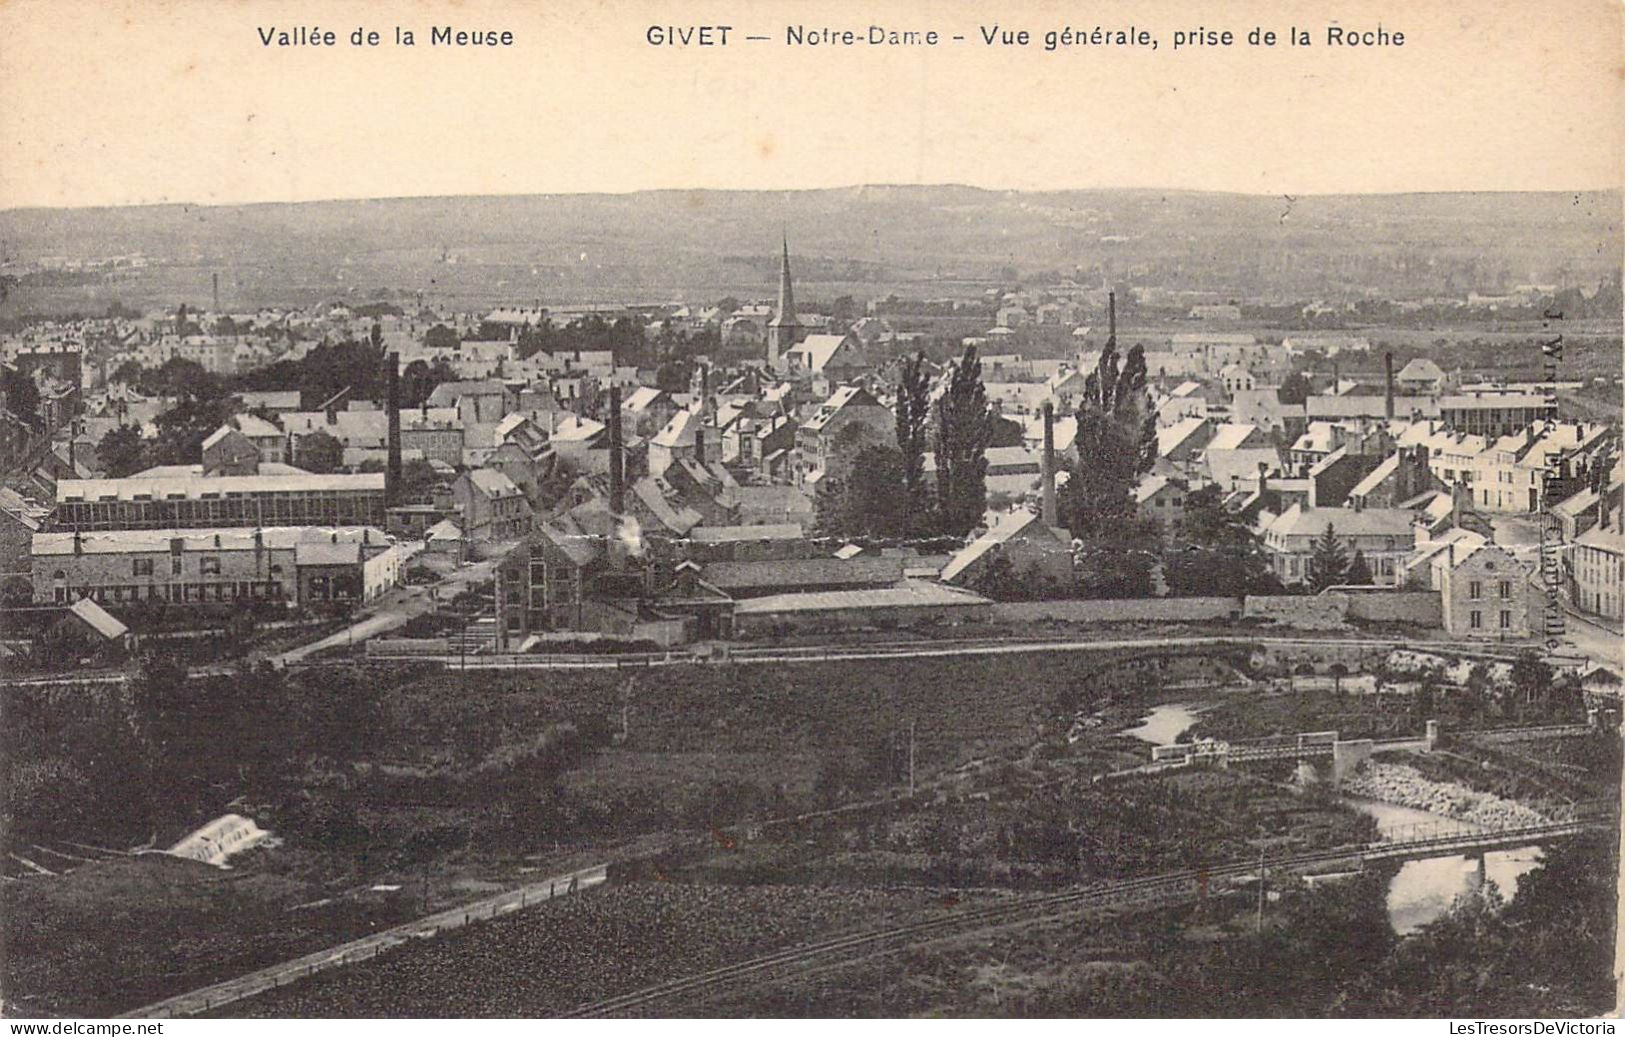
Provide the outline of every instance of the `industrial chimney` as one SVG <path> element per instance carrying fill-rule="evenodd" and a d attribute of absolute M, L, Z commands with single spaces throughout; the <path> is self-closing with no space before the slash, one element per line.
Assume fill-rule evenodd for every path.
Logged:
<path fill-rule="evenodd" d="M 1115 294 L 1115 292 L 1108 292 L 1108 338 L 1107 342 L 1108 348 L 1115 346 L 1116 342 Z"/>
<path fill-rule="evenodd" d="M 387 355 L 386 366 L 387 451 L 385 500 L 388 507 L 400 503 L 396 499 L 402 475 L 401 436 L 399 388 L 399 364 L 398 353 L 391 352 Z"/>
<path fill-rule="evenodd" d="M 212 276 L 213 311 L 219 315 L 220 309 L 219 276 L 216 271 Z"/>
<path fill-rule="evenodd" d="M 1393 365 L 1393 353 L 1385 352 L 1383 356 L 1385 387 L 1385 417 L 1391 421 L 1395 415 L 1395 379 Z"/>
<path fill-rule="evenodd" d="M 1057 508 L 1055 483 L 1056 479 L 1054 449 L 1054 417 L 1053 402 L 1045 401 L 1043 405 L 1043 452 L 1041 464 L 1042 494 L 1042 521 L 1046 527 L 1054 528 L 1058 526 Z"/>
<path fill-rule="evenodd" d="M 624 510 L 624 481 L 623 432 L 621 408 L 621 388 L 613 384 L 609 389 L 609 495 L 609 507 L 612 515 L 620 517 Z"/>

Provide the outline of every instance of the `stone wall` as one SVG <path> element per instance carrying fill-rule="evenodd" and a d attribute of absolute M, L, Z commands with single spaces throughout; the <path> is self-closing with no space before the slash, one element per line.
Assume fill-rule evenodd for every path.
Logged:
<path fill-rule="evenodd" d="M 1412 624 L 1438 628 L 1442 623 L 1441 601 L 1438 592 L 1429 590 L 1376 589 L 1342 592 L 1347 599 L 1347 619 L 1355 620 Z"/>
<path fill-rule="evenodd" d="M 1339 629 L 1344 626 L 1349 604 L 1347 596 L 1339 594 L 1322 594 L 1314 596 L 1250 596 L 1245 599 L 1243 614 L 1246 618 L 1256 619 L 1304 630 L 1326 630 Z"/>
<path fill-rule="evenodd" d="M 1066 600 L 996 603 L 993 607 L 993 620 L 1013 624 L 1049 621 L 1072 623 L 1155 622 L 1196 621 L 1235 618 L 1242 613 L 1242 599 L 1226 597 L 1184 597 L 1180 598 L 1162 598 Z"/>

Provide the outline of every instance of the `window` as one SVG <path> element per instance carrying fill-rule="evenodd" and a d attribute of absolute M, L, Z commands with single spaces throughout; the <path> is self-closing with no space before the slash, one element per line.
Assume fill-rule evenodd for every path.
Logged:
<path fill-rule="evenodd" d="M 215 575 L 220 573 L 220 558 L 217 556 L 203 556 L 199 558 L 200 564 L 200 574 L 205 575 Z"/>
<path fill-rule="evenodd" d="M 1511 581 L 1505 580 L 1499 581 L 1499 597 L 1504 600 L 1511 598 Z"/>
<path fill-rule="evenodd" d="M 171 575 L 178 576 L 182 574 L 182 557 L 178 554 L 171 555 Z"/>
<path fill-rule="evenodd" d="M 1502 610 L 1499 614 L 1499 627 L 1503 630 L 1509 629 L 1512 625 L 1511 620 L 1511 612 L 1507 610 Z"/>
<path fill-rule="evenodd" d="M 1469 586 L 1469 600 L 1476 600 L 1482 599 L 1482 583 L 1479 581 L 1470 581 Z"/>
<path fill-rule="evenodd" d="M 1291 557 L 1288 561 L 1288 567 L 1289 575 L 1295 577 L 1299 575 L 1299 559 L 1296 557 Z"/>
<path fill-rule="evenodd" d="M 1475 629 L 1482 629 L 1482 612 L 1475 610 L 1470 613 L 1470 628 Z"/>
<path fill-rule="evenodd" d="M 151 577 L 154 573 L 154 567 L 153 560 L 149 558 L 143 559 L 132 559 L 132 575 L 137 577 L 144 576 Z"/>

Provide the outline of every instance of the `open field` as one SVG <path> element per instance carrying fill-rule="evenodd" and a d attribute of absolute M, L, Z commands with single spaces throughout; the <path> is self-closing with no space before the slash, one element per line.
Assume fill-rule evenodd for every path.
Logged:
<path fill-rule="evenodd" d="M 731 887 L 648 880 L 552 901 L 522 913 L 471 926 L 429 943 L 407 946 L 336 974 L 320 976 L 231 1007 L 221 1015 L 244 1017 L 373 1017 L 377 1016 L 496 1017 L 552 1016 L 591 1001 L 841 931 L 869 929 L 897 917 L 918 918 L 949 905 L 945 892 L 919 889 L 837 889 L 808 886 Z"/>
<path fill-rule="evenodd" d="M 270 962 L 329 945 L 346 934 L 401 921 L 412 913 L 408 904 L 355 897 L 330 898 L 335 891 L 318 884 L 254 869 L 225 872 L 197 862 L 153 854 L 89 864 L 65 876 L 6 883 L 0 890 L 0 914 L 5 920 L 3 984 L 9 1014 L 103 1016 L 245 972 Z"/>
<path fill-rule="evenodd" d="M 875 911 L 930 912 L 934 897 L 900 889 L 1038 890 L 1280 852 L 1348 844 L 1370 837 L 1370 821 L 1318 793 L 1292 792 L 1275 771 L 1190 772 L 1150 781 L 1095 784 L 1092 776 L 1145 761 L 1147 746 L 1120 733 L 1159 701 L 1210 705 L 1201 722 L 1223 732 L 1321 729 L 1350 703 L 1328 691 L 1268 696 L 1236 676 L 1250 649 L 1162 648 L 728 666 L 479 674 L 368 671 L 365 682 L 320 680 L 372 704 L 375 729 L 349 760 L 318 756 L 291 772 L 292 789 L 269 794 L 254 814 L 285 843 L 248 856 L 230 873 L 149 857 L 6 886 L 6 913 L 27 923 L 8 936 L 7 997 L 52 1010 L 122 1010 L 524 881 L 526 876 L 608 860 L 636 860 L 627 915 L 582 916 L 608 945 L 573 936 L 560 975 L 575 977 L 593 961 L 626 956 L 645 916 L 706 928 L 738 896 L 736 923 L 766 928 L 751 948 L 803 937 L 774 927 L 780 913 L 810 934 L 864 924 Z M 367 1013 L 399 987 L 364 977 L 355 996 L 337 975 L 275 995 L 302 998 L 296 1011 Z M 1482 777 L 1508 796 L 1578 795 L 1562 768 L 1591 766 L 1589 759 L 1554 756 L 1557 772 L 1519 778 L 1520 762 L 1504 751 Z M 720 938 L 713 946 L 659 951 L 636 974 L 644 980 L 746 953 Z M 495 1005 L 485 1012 L 558 1012 L 562 987 L 527 978 L 514 1004 L 490 1001 L 487 988 L 445 994 Z M 910 724 L 920 796 L 906 803 L 891 799 L 906 786 Z M 53 945 L 41 935 L 60 917 L 79 938 Z M 534 960 L 539 937 L 527 929 L 515 945 Z M 762 827 L 759 821 L 811 812 L 816 816 Z M 370 884 L 401 885 L 396 894 L 366 894 Z M 686 889 L 680 904 L 659 892 L 669 884 Z M 125 867 L 154 869 L 113 882 Z M 452 1013 L 452 1001 L 421 1013 Z M 588 910 L 555 904 L 544 912 Z"/>

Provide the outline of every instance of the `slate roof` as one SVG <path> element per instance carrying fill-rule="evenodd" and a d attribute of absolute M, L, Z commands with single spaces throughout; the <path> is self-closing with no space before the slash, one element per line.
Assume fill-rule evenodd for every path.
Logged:
<path fill-rule="evenodd" d="M 989 599 L 966 591 L 936 583 L 917 580 L 907 580 L 895 586 L 857 590 L 820 591 L 771 595 L 740 601 L 735 605 L 734 615 L 740 615 L 913 607 L 975 607 L 990 604 Z"/>
<path fill-rule="evenodd" d="M 894 584 L 903 578 L 901 559 L 869 556 L 860 556 L 851 559 L 825 558 L 737 562 L 712 562 L 704 567 L 705 580 L 726 591 L 755 590 L 836 584 L 867 583 L 879 586 Z"/>

